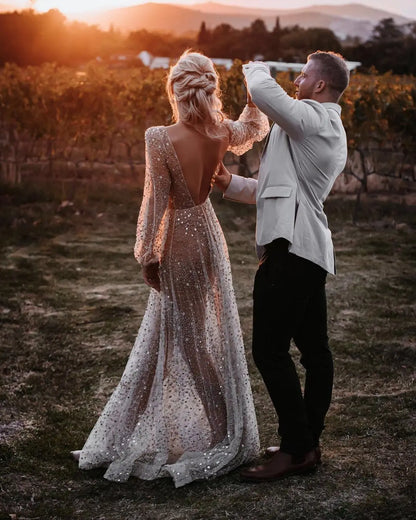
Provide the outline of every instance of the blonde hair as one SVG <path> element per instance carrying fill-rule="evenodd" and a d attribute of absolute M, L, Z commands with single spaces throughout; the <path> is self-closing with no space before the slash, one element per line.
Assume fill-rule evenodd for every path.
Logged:
<path fill-rule="evenodd" d="M 202 54 L 186 50 L 175 65 L 171 67 L 167 79 L 166 88 L 173 113 L 174 122 L 180 121 L 193 126 L 202 133 L 213 138 L 222 138 L 227 131 L 222 123 L 225 118 L 220 97 L 219 80 L 218 75 L 211 60 Z"/>

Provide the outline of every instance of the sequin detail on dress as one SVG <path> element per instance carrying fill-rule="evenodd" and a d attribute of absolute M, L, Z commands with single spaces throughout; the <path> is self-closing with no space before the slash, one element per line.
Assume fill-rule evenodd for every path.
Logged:
<path fill-rule="evenodd" d="M 225 473 L 255 458 L 259 449 L 258 433 L 226 243 L 220 226 L 209 199 L 198 205 L 193 202 L 165 127 L 151 127 L 146 132 L 146 175 L 143 199 L 138 220 L 135 256 L 143 266 L 160 260 L 161 293 L 151 290 L 146 310 L 133 348 L 121 379 L 80 453 L 79 467 L 83 469 L 106 466 L 105 478 L 122 483 L 133 475 L 145 480 L 171 476 L 177 488 L 194 480 L 209 478 Z M 230 130 L 230 148 L 241 153 L 250 148 L 254 140 L 261 140 L 268 131 L 268 119 L 256 109 L 246 107 L 238 122 L 225 122 Z"/>

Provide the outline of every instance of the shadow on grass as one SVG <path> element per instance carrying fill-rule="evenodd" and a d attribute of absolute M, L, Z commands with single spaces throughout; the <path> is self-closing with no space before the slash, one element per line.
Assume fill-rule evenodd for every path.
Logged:
<path fill-rule="evenodd" d="M 415 317 L 415 228 L 414 208 L 394 202 L 369 198 L 363 202 L 359 226 L 350 224 L 355 201 L 331 198 L 326 205 L 338 253 L 338 276 L 328 278 L 329 322 L 336 368 L 334 397 L 323 439 L 324 463 L 316 474 L 257 486 L 241 482 L 237 471 L 212 481 L 200 482 L 175 490 L 169 479 L 145 482 L 132 478 L 125 484 L 110 483 L 103 479 L 104 470 L 80 472 L 68 452 L 81 447 L 124 368 L 146 304 L 148 290 L 142 282 L 132 252 L 139 198 L 136 190 L 128 187 L 75 186 L 71 188 L 50 184 L 46 187 L 4 187 L 1 197 L 0 220 L 1 235 L 0 360 L 2 374 L 0 424 L 0 520 L 16 515 L 16 519 L 161 520 L 222 520 L 226 519 L 285 520 L 411 520 L 415 506 L 415 415 L 414 411 Z M 249 354 L 251 327 L 251 291 L 256 263 L 254 252 L 255 208 L 230 203 L 213 193 L 213 202 L 228 242 L 263 445 L 277 442 L 274 412 Z M 69 204 L 64 204 L 70 190 L 73 196 Z"/>

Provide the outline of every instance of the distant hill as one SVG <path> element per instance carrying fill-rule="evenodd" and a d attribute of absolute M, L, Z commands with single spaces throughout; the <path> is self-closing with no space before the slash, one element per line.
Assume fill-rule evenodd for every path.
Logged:
<path fill-rule="evenodd" d="M 272 9 L 251 7 L 228 5 L 220 3 L 212 2 L 208 2 L 204 3 L 194 4 L 186 6 L 191 9 L 198 10 L 205 13 L 222 14 L 232 14 L 238 13 L 246 15 L 257 16 L 259 12 L 264 16 L 275 16 L 276 13 L 291 12 L 292 10 L 277 9 L 275 8 Z"/>
<path fill-rule="evenodd" d="M 106 29 L 112 26 L 126 32 L 142 29 L 180 34 L 198 31 L 203 20 L 209 29 L 225 22 L 238 29 L 249 26 L 257 18 L 262 18 L 269 30 L 275 25 L 276 17 L 280 17 L 281 26 L 292 26 L 297 24 L 303 28 L 320 27 L 332 29 L 337 36 L 342 39 L 349 35 L 358 37 L 365 40 L 370 36 L 373 28 L 381 19 L 391 17 L 400 25 L 412 21 L 404 17 L 379 9 L 375 9 L 359 4 L 347 4 L 340 6 L 319 5 L 296 9 L 263 9 L 229 6 L 211 2 L 203 4 L 196 4 L 186 7 L 175 5 L 148 3 L 130 7 L 114 9 L 81 17 L 87 22 L 99 25 Z"/>
<path fill-rule="evenodd" d="M 408 18 L 385 10 L 373 8 L 359 3 L 354 3 L 339 5 L 315 5 L 293 9 L 260 9 L 254 8 L 238 7 L 212 2 L 207 2 L 202 4 L 195 4 L 188 7 L 204 12 L 211 13 L 234 13 L 255 15 L 260 12 L 268 16 L 281 16 L 298 14 L 302 14 L 308 12 L 317 12 L 329 15 L 342 17 L 355 20 L 369 21 L 375 23 L 384 18 L 392 17 L 398 25 L 411 21 Z"/>
<path fill-rule="evenodd" d="M 297 24 L 304 28 L 317 27 L 330 28 L 339 38 L 343 39 L 347 36 L 357 36 L 363 40 L 367 39 L 371 34 L 374 27 L 380 20 L 391 17 L 399 25 L 413 21 L 401 15 L 355 3 L 339 5 L 316 5 L 295 9 L 261 9 L 231 6 L 213 2 L 208 2 L 203 4 L 193 4 L 191 8 L 204 13 L 227 15 L 234 15 L 263 18 L 270 29 L 270 18 L 274 23 L 276 16 L 280 17 L 281 26 L 289 26 Z"/>
<path fill-rule="evenodd" d="M 358 20 L 369 21 L 373 23 L 377 23 L 382 19 L 392 17 L 398 25 L 410 22 L 411 20 L 405 17 L 386 10 L 373 8 L 359 3 L 349 3 L 351 4 L 335 5 L 316 5 L 296 10 L 303 12 L 312 11 L 317 11 L 354 20 Z M 394 1 L 390 4 L 394 7 Z"/>

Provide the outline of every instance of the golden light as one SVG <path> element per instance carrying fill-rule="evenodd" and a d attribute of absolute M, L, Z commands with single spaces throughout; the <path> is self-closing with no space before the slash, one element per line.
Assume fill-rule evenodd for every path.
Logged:
<path fill-rule="evenodd" d="M 36 11 L 45 12 L 51 9 L 57 9 L 65 15 L 70 14 L 81 13 L 102 10 L 112 9 L 145 3 L 146 0 L 77 0 L 35 0 L 32 4 Z"/>

